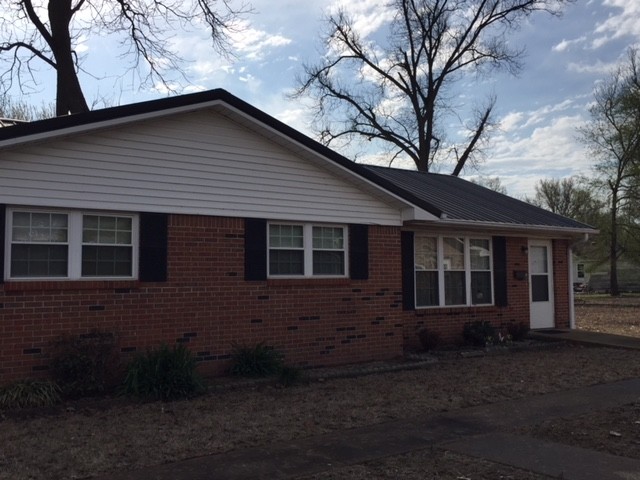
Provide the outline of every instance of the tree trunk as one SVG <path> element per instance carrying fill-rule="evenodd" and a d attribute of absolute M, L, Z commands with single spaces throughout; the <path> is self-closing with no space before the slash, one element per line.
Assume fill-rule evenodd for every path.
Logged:
<path fill-rule="evenodd" d="M 610 251 L 609 255 L 610 259 L 610 284 L 609 291 L 611 296 L 619 296 L 620 294 L 618 282 L 617 267 L 617 203 L 618 199 L 617 195 L 617 191 L 614 190 L 612 194 L 611 217 L 611 236 Z"/>
<path fill-rule="evenodd" d="M 56 115 L 59 116 L 89 111 L 76 71 L 74 59 L 74 52 L 72 51 L 69 25 L 73 14 L 71 0 L 50 1 L 48 10 L 51 30 L 51 37 L 50 46 L 56 62 L 57 85 L 56 100 Z"/>

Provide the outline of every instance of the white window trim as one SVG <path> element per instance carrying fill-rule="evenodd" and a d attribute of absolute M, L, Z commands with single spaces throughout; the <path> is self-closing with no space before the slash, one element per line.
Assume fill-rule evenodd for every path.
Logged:
<path fill-rule="evenodd" d="M 6 211 L 4 256 L 5 262 L 3 274 L 5 281 L 27 282 L 34 281 L 72 281 L 133 280 L 138 278 L 139 232 L 139 215 L 130 213 L 106 211 L 91 211 L 67 209 L 50 209 L 22 207 L 7 207 Z M 67 276 L 53 277 L 11 277 L 11 253 L 13 218 L 13 212 L 64 214 L 68 216 L 68 235 L 66 245 L 68 245 L 68 257 Z M 132 276 L 89 276 L 83 277 L 81 273 L 82 263 L 82 225 L 83 215 L 91 215 L 125 217 L 132 219 Z"/>
<path fill-rule="evenodd" d="M 422 238 L 435 238 L 437 241 L 437 262 L 439 305 L 417 305 L 417 280 L 416 275 L 418 271 L 415 267 L 415 245 L 414 248 L 414 308 L 419 309 L 465 308 L 470 307 L 486 307 L 495 305 L 494 277 L 492 240 L 491 237 L 470 235 L 448 234 L 433 235 L 416 233 L 415 239 Z M 460 238 L 464 239 L 464 263 L 466 303 L 445 305 L 445 278 L 444 257 L 444 238 Z M 473 304 L 471 286 L 471 273 L 480 271 L 485 272 L 488 270 L 471 270 L 471 257 L 470 240 L 488 240 L 490 256 L 490 269 L 491 295 L 491 301 L 487 303 Z M 461 270 L 450 270 L 453 271 L 463 271 Z"/>
<path fill-rule="evenodd" d="M 267 278 L 272 279 L 290 279 L 313 278 L 313 279 L 348 278 L 349 274 L 349 240 L 348 236 L 349 230 L 347 226 L 342 224 L 309 223 L 301 222 L 284 222 L 275 221 L 267 223 Z M 272 248 L 270 244 L 270 227 L 273 225 L 290 225 L 303 227 L 303 249 L 295 248 L 282 248 L 274 247 L 273 250 L 304 250 L 304 257 L 303 275 L 285 275 L 271 274 L 270 269 L 270 257 Z M 344 251 L 344 275 L 329 275 L 313 274 L 313 227 L 324 227 L 341 228 L 343 232 L 344 249 L 338 251 Z M 314 250 L 329 251 L 326 249 L 316 249 Z"/>

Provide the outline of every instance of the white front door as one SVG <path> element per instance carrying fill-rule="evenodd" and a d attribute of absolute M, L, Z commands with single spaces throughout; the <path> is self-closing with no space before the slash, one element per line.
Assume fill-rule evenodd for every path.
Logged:
<path fill-rule="evenodd" d="M 531 240 L 528 247 L 529 253 L 529 274 L 530 296 L 530 325 L 531 329 L 552 328 L 555 326 L 554 317 L 553 277 L 552 264 L 552 247 L 550 241 L 538 241 Z"/>

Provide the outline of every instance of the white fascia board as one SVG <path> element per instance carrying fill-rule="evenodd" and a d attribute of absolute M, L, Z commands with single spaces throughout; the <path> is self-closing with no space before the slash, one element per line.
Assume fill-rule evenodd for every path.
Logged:
<path fill-rule="evenodd" d="M 537 234 L 549 237 L 564 237 L 571 238 L 588 234 L 597 234 L 600 230 L 585 228 L 573 228 L 539 225 L 507 224 L 508 223 L 492 222 L 469 221 L 461 220 L 441 219 L 427 226 L 442 228 L 455 228 L 456 230 L 465 229 L 476 231 L 489 229 L 509 232 L 533 235 Z"/>

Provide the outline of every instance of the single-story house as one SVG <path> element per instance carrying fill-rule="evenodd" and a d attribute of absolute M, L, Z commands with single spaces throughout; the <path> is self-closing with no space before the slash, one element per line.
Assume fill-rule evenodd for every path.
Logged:
<path fill-rule="evenodd" d="M 334 365 L 395 357 L 418 344 L 417 328 L 437 330 L 444 340 L 457 341 L 466 322 L 484 319 L 497 325 L 521 321 L 535 328 L 572 326 L 571 246 L 593 228 L 452 176 L 356 164 L 225 91 L 215 90 L 0 128 L 0 378 L 0 384 L 47 370 L 52 344 L 63 335 L 83 335 L 96 329 L 116 335 L 118 351 L 125 357 L 163 343 L 185 343 L 195 355 L 203 374 L 220 374 L 228 367 L 232 344 L 270 343 L 284 352 L 289 363 L 304 366 Z"/>

